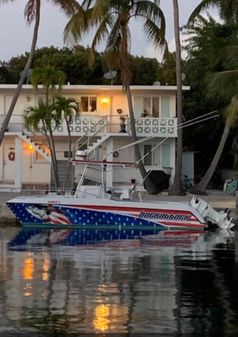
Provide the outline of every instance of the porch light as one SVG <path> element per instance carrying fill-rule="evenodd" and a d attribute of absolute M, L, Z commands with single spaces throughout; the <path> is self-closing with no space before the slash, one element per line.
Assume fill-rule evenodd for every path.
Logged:
<path fill-rule="evenodd" d="M 27 148 L 29 152 L 33 152 L 34 150 L 34 148 L 32 144 L 29 144 Z"/>
<path fill-rule="evenodd" d="M 109 104 L 109 99 L 110 98 L 105 97 L 101 98 L 101 104 Z"/>

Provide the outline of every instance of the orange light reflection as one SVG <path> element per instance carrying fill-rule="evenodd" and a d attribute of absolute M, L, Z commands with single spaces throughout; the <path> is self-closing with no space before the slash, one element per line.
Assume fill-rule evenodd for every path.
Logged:
<path fill-rule="evenodd" d="M 25 258 L 23 263 L 24 263 L 22 272 L 22 276 L 24 280 L 31 280 L 33 279 L 34 267 L 34 262 L 32 257 L 29 257 Z"/>
<path fill-rule="evenodd" d="M 110 309 L 109 305 L 102 304 L 102 305 L 97 306 L 95 309 L 95 318 L 93 321 L 94 328 L 97 330 L 105 332 L 105 331 L 109 330 L 109 324 L 110 322 L 109 317 L 110 313 Z"/>
<path fill-rule="evenodd" d="M 49 277 L 50 261 L 48 257 L 45 257 L 43 263 L 43 265 L 42 270 L 43 268 L 42 279 L 44 281 L 48 281 Z"/>

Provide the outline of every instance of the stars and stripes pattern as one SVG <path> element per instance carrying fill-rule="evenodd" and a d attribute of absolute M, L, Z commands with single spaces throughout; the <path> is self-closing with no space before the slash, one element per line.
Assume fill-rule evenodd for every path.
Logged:
<path fill-rule="evenodd" d="M 51 216 L 47 215 L 42 215 L 40 211 L 41 217 L 37 213 L 29 212 L 29 208 L 33 209 L 37 209 L 38 205 L 30 205 L 26 203 L 9 203 L 8 205 L 11 210 L 16 216 L 19 221 L 23 224 L 67 224 L 71 225 L 92 226 L 108 226 L 119 227 L 135 226 L 139 227 L 143 226 L 160 227 L 165 227 L 160 224 L 149 221 L 132 216 L 114 213 L 107 211 L 103 211 L 84 209 L 77 207 L 58 205 L 54 205 L 55 211 L 51 211 Z M 62 222 L 59 222 L 61 218 Z"/>
<path fill-rule="evenodd" d="M 180 228 L 184 227 L 191 228 L 200 228 L 204 225 L 200 223 L 192 213 L 188 215 L 189 221 L 176 221 L 178 222 L 167 220 L 160 221 L 157 219 L 140 218 L 141 209 L 122 207 L 115 207 L 88 205 L 51 205 L 51 210 L 47 209 L 48 205 L 43 205 L 15 202 L 17 203 L 12 202 L 7 204 L 19 221 L 23 224 L 50 224 L 54 225 L 89 226 L 93 226 L 100 227 L 100 226 L 125 228 L 130 227 L 147 227 L 156 228 L 175 227 Z M 165 210 L 169 214 L 174 214 L 174 210 Z M 177 214 L 184 214 L 178 210 Z"/>

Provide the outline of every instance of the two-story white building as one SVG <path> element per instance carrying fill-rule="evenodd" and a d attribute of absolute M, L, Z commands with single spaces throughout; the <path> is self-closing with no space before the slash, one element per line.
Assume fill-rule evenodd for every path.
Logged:
<path fill-rule="evenodd" d="M 121 149 L 124 145 L 132 143 L 129 119 L 129 115 L 126 95 L 121 86 L 81 85 L 65 85 L 61 91 L 62 95 L 77 99 L 80 104 L 80 115 L 71 122 L 71 131 L 75 150 L 84 142 L 91 159 L 100 160 L 104 159 L 116 161 L 126 161 L 135 162 L 134 150 L 133 146 Z M 30 106 L 37 106 L 40 97 L 44 95 L 43 88 L 39 88 L 36 92 L 31 85 L 24 85 L 12 116 L 0 150 L 0 191 L 8 190 L 19 191 L 25 188 L 40 189 L 50 185 L 51 177 L 51 161 L 45 137 L 27 130 L 24 124 L 24 116 L 26 109 Z M 175 165 L 175 143 L 177 135 L 176 100 L 176 86 L 158 86 L 131 86 L 137 135 L 139 139 L 145 139 L 140 144 L 141 157 L 148 154 L 143 160 L 147 170 L 161 170 L 171 168 L 172 176 Z M 134 169 L 107 170 L 107 182 L 109 186 L 113 184 L 129 184 L 132 178 L 138 183 L 142 182 L 138 169 Z M 68 153 L 68 146 L 66 125 L 62 124 L 55 129 L 54 134 L 58 161 L 67 161 Z M 2 122 L 10 105 L 16 85 L 0 85 L 0 113 Z M 125 127 L 121 124 L 120 114 L 125 117 Z M 185 86 L 183 90 L 189 90 Z M 156 147 L 158 143 L 162 144 Z"/>

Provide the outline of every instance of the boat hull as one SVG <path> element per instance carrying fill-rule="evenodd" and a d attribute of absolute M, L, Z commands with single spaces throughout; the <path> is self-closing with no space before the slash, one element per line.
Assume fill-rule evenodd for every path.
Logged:
<path fill-rule="evenodd" d="M 204 228 L 205 223 L 203 217 L 187 203 L 168 203 L 164 202 L 154 203 L 148 203 L 116 201 L 108 199 L 89 199 L 53 195 L 53 196 L 47 195 L 40 197 L 25 197 L 23 196 L 15 198 L 7 202 L 8 206 L 23 226 L 46 227 L 81 227 L 94 228 L 98 227 L 103 228 L 198 228 Z"/>

